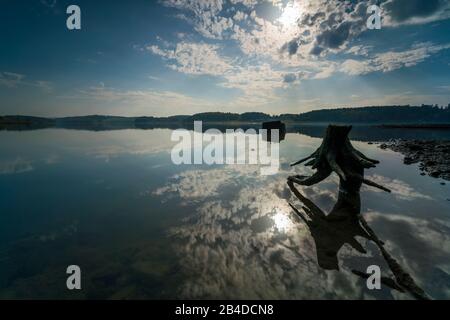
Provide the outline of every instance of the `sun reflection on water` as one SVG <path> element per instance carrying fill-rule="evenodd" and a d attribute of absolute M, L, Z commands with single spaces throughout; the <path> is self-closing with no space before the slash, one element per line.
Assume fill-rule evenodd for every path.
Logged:
<path fill-rule="evenodd" d="M 293 223 L 285 212 L 281 211 L 277 211 L 277 213 L 272 216 L 272 221 L 273 219 L 275 227 L 278 231 L 282 232 L 286 232 L 293 227 Z"/>

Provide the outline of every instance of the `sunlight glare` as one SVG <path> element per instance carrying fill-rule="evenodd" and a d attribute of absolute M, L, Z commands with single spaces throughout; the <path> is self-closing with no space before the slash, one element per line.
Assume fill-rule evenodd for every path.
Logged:
<path fill-rule="evenodd" d="M 292 224 L 291 220 L 288 217 L 285 213 L 281 212 L 277 212 L 272 218 L 276 227 L 278 231 L 285 231 L 289 229 Z"/>
<path fill-rule="evenodd" d="M 284 27 L 292 27 L 296 25 L 297 25 L 298 21 L 301 16 L 301 12 L 299 4 L 296 2 L 289 2 L 291 3 L 287 4 L 278 20 Z"/>

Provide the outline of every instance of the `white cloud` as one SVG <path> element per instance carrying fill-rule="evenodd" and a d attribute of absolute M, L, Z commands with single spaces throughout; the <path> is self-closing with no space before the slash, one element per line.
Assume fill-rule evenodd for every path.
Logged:
<path fill-rule="evenodd" d="M 169 60 L 173 60 L 177 63 L 168 65 L 173 69 L 183 73 L 197 75 L 212 75 L 219 76 L 228 72 L 233 68 L 229 59 L 219 56 L 218 52 L 219 47 L 216 45 L 211 45 L 203 43 L 194 43 L 182 42 L 177 44 L 174 49 L 163 49 L 155 45 L 148 46 L 147 49 L 154 54 L 159 55 Z"/>
<path fill-rule="evenodd" d="M 249 8 L 253 8 L 258 2 L 258 0 L 231 0 L 229 1 L 233 4 L 241 4 Z"/>
<path fill-rule="evenodd" d="M 326 79 L 339 72 L 354 76 L 377 72 L 386 72 L 414 66 L 424 61 L 440 51 L 448 49 L 449 45 L 422 43 L 402 51 L 365 45 L 358 41 L 361 34 L 367 31 L 366 23 L 368 6 L 376 2 L 383 7 L 383 28 L 392 28 L 413 23 L 425 23 L 443 19 L 446 6 L 441 0 L 433 0 L 433 4 L 425 6 L 419 0 L 413 0 L 405 12 L 398 11 L 405 0 L 363 0 L 359 1 L 317 0 L 267 1 L 279 15 L 268 18 L 259 9 L 260 2 L 253 0 L 210 1 L 204 0 L 166 0 L 165 5 L 179 10 L 179 17 L 190 23 L 203 41 L 192 42 L 196 37 L 180 38 L 176 44 L 163 43 L 148 45 L 148 50 L 168 61 L 167 67 L 182 73 L 193 75 L 211 75 L 217 77 L 216 84 L 221 87 L 241 90 L 241 95 L 229 102 L 229 106 L 250 106 L 260 108 L 284 99 L 276 90 L 298 85 L 303 80 Z M 230 45 L 239 49 L 241 54 L 232 53 L 226 48 Z M 296 75 L 295 81 L 286 81 L 286 74 Z"/>
<path fill-rule="evenodd" d="M 247 18 L 248 16 L 247 14 L 241 11 L 237 11 L 233 18 L 236 21 L 241 21 Z"/>
<path fill-rule="evenodd" d="M 388 72 L 405 67 L 411 67 L 423 62 L 433 54 L 450 48 L 450 44 L 440 45 L 434 45 L 430 43 L 420 43 L 405 51 L 390 51 L 373 55 L 369 59 L 361 60 L 348 59 L 341 64 L 339 70 L 350 75 L 362 75 L 377 71 Z"/>
<path fill-rule="evenodd" d="M 369 51 L 374 47 L 370 46 L 356 45 L 348 49 L 345 53 L 351 54 L 357 56 L 362 56 L 366 57 L 369 55 Z"/>
<path fill-rule="evenodd" d="M 169 91 L 145 90 L 123 90 L 107 87 L 101 83 L 100 85 L 91 87 L 86 90 L 80 90 L 78 95 L 73 98 L 93 99 L 108 102 L 115 102 L 125 105 L 129 105 L 133 107 L 152 108 L 158 107 L 159 108 L 176 109 L 182 107 L 190 108 L 193 110 L 205 109 L 215 107 L 213 102 L 185 95 L 180 93 Z"/>
<path fill-rule="evenodd" d="M 223 8 L 223 0 L 167 0 L 163 2 L 167 6 L 187 11 L 191 15 L 189 16 L 183 15 L 182 18 L 194 25 L 194 29 L 206 38 L 222 39 L 223 33 L 233 26 L 233 20 L 219 15 Z"/>
<path fill-rule="evenodd" d="M 396 179 L 392 179 L 379 175 L 373 175 L 368 178 L 374 181 L 379 184 L 391 189 L 393 195 L 402 200 L 412 201 L 418 199 L 431 200 L 433 199 L 429 196 L 416 191 L 410 185 L 403 181 Z M 370 188 L 371 192 L 383 192 L 382 190 Z"/>
<path fill-rule="evenodd" d="M 256 103 L 261 104 L 269 103 L 275 99 L 273 90 L 277 88 L 281 88 L 287 84 L 283 81 L 285 72 L 272 69 L 271 65 L 267 63 L 252 65 L 247 65 L 241 62 L 232 61 L 219 53 L 220 46 L 201 43 L 189 43 L 183 42 L 176 45 L 175 49 L 163 49 L 155 45 L 149 46 L 148 50 L 154 54 L 160 55 L 168 61 L 168 66 L 173 69 L 184 74 L 197 75 L 209 75 L 218 77 L 219 85 L 225 88 L 242 90 L 243 95 L 236 100 L 229 103 L 229 105 L 242 104 L 248 105 Z"/>
<path fill-rule="evenodd" d="M 209 38 L 223 39 L 223 31 L 228 30 L 227 39 L 233 39 L 237 41 L 242 52 L 248 56 L 259 56 L 270 57 L 274 62 L 289 65 L 301 64 L 306 58 L 312 64 L 311 54 L 324 57 L 330 52 L 339 52 L 347 49 L 347 53 L 366 56 L 369 48 L 361 45 L 348 48 L 350 42 L 366 30 L 367 7 L 377 1 L 365 0 L 355 2 L 334 0 L 293 0 L 283 5 L 278 1 L 270 1 L 276 10 L 280 10 L 280 18 L 271 21 L 258 15 L 253 9 L 258 1 L 232 1 L 225 11 L 226 4 L 222 1 L 188 0 L 168 0 L 165 4 L 191 13 L 195 29 L 202 35 Z M 438 20 L 444 17 L 438 12 L 449 12 L 446 5 L 437 0 L 432 2 L 439 2 L 432 5 L 424 6 L 417 0 L 412 1 L 410 7 L 402 12 L 399 8 L 405 0 L 383 0 L 385 27 L 392 27 L 395 20 L 402 20 L 394 25 L 407 24 L 417 16 L 425 18 L 421 23 Z M 226 15 L 229 9 L 234 9 L 235 13 L 230 17 Z M 237 4 L 244 4 L 247 10 L 237 9 Z M 285 16 L 292 17 L 293 21 L 284 21 Z M 245 20 L 245 26 L 237 24 Z"/>

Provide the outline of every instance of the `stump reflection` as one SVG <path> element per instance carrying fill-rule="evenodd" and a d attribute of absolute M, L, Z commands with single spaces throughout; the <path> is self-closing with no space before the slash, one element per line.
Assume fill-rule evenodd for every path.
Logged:
<path fill-rule="evenodd" d="M 406 292 L 418 299 L 429 299 L 426 293 L 418 286 L 414 280 L 384 248 L 384 244 L 369 226 L 361 214 L 360 188 L 363 183 L 389 192 L 387 188 L 364 178 L 364 170 L 373 167 L 380 162 L 367 157 L 352 146 L 348 137 L 351 127 L 347 126 L 329 126 L 321 146 L 310 156 L 296 162 L 293 166 L 309 160 L 305 165 L 317 170 L 310 178 L 296 175 L 288 178 L 288 187 L 302 204 L 301 211 L 290 203 L 291 207 L 301 220 L 307 225 L 316 245 L 318 266 L 326 270 L 339 270 L 338 253 L 345 244 L 349 244 L 352 248 L 363 254 L 367 253 L 363 246 L 355 238 L 358 236 L 374 242 L 380 251 L 394 278 L 382 277 L 381 283 L 391 288 L 402 292 Z M 328 215 L 312 202 L 300 193 L 295 184 L 309 186 L 319 183 L 334 172 L 340 177 L 338 200 Z M 353 270 L 354 274 L 363 278 L 369 278 L 367 274 L 357 270 Z"/>

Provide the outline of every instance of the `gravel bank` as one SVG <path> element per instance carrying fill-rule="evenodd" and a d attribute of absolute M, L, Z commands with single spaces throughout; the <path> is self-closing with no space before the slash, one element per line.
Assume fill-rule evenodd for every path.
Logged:
<path fill-rule="evenodd" d="M 437 178 L 441 178 L 450 181 L 450 141 L 424 140 L 395 140 L 380 144 L 380 149 L 390 149 L 394 151 L 402 153 L 404 156 L 404 163 L 408 165 L 410 164 L 419 163 L 420 170 L 422 175 L 428 174 L 430 176 Z"/>

